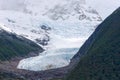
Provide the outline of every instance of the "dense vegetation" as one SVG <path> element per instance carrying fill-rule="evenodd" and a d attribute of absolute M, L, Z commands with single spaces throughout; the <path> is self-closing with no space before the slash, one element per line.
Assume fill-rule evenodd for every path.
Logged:
<path fill-rule="evenodd" d="M 0 60 L 8 60 L 14 57 L 24 56 L 31 52 L 36 52 L 44 50 L 39 46 L 33 42 L 30 41 L 24 38 L 19 38 L 15 35 L 14 34 L 8 33 L 2 30 L 0 30 Z"/>
<path fill-rule="evenodd" d="M 73 71 L 71 71 L 71 72 L 66 79 L 67 80 L 120 80 L 120 8 L 119 8 L 111 15 L 101 24 L 97 27 L 100 29 L 95 29 L 97 30 L 93 33 L 94 35 L 97 31 L 97 37 L 96 35 L 95 40 L 94 42 L 87 52 L 80 60 L 80 61 Z"/>
<path fill-rule="evenodd" d="M 0 72 L 0 80 L 27 80 L 24 78 L 19 78 L 21 77 L 16 75 L 5 73 Z"/>

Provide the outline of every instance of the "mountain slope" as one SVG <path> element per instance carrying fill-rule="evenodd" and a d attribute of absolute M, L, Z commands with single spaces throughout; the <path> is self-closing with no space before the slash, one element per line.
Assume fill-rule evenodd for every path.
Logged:
<path fill-rule="evenodd" d="M 120 48 L 120 8 L 119 8 L 111 15 L 101 24 L 98 27 L 90 38 L 94 38 L 93 40 L 93 44 L 90 46 L 89 47 L 87 53 L 81 58 L 79 63 L 78 64 L 68 77 L 67 76 L 66 80 L 120 80 Z M 80 54 L 79 51 L 78 54 Z M 95 34 L 95 38 L 94 36 Z"/>
<path fill-rule="evenodd" d="M 18 57 L 24 57 L 28 55 L 29 55 L 29 53 L 33 52 L 37 52 L 35 53 L 40 52 L 44 50 L 39 46 L 33 42 L 29 40 L 24 38 L 11 33 L 7 32 L 3 30 L 0 30 L 0 60 L 10 60 L 11 58 Z"/>

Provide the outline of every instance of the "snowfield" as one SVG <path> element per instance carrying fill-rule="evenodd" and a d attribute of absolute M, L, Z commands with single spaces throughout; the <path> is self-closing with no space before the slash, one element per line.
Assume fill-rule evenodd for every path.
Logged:
<path fill-rule="evenodd" d="M 0 22 L 2 26 L 1 28 L 5 30 L 27 38 L 33 41 L 44 48 L 45 52 L 39 54 L 39 56 L 27 58 L 20 61 L 17 67 L 19 69 L 23 69 L 35 71 L 39 71 L 44 70 L 58 68 L 66 66 L 69 64 L 71 58 L 76 54 L 79 49 L 88 38 L 94 31 L 99 23 L 101 23 L 102 20 L 98 12 L 90 7 L 86 5 L 85 0 L 36 0 L 19 0 L 21 1 L 13 0 L 0 0 Z M 52 6 L 48 3 L 50 3 L 53 2 Z M 7 2 L 11 2 L 9 4 L 5 3 Z"/>

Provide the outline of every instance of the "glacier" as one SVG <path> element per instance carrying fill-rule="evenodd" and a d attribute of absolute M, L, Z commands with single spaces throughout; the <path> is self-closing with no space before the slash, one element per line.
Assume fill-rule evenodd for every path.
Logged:
<path fill-rule="evenodd" d="M 93 32 L 96 28 L 102 21 L 102 20 L 98 12 L 90 7 L 86 5 L 85 0 L 36 0 L 23 0 L 19 1 L 15 0 L 0 0 L 0 21 L 1 25 L 3 25 L 1 28 L 16 34 L 24 37 L 33 41 L 40 46 L 41 46 L 46 50 L 42 53 L 39 53 L 39 55 L 34 57 L 27 58 L 20 61 L 17 67 L 18 69 L 22 69 L 35 71 L 39 71 L 57 68 L 63 67 L 68 65 L 70 61 L 71 58 L 77 53 L 79 49 Z M 45 41 L 44 44 L 41 44 L 41 41 Z M 7 2 L 11 2 L 9 4 L 5 3 Z M 49 3 L 53 2 L 53 4 L 52 5 Z"/>
<path fill-rule="evenodd" d="M 39 56 L 34 57 L 21 60 L 18 66 L 16 67 L 19 69 L 23 69 L 35 71 L 38 71 L 51 69 L 63 67 L 67 66 L 70 62 L 70 58 L 71 60 L 73 56 L 77 53 L 79 49 L 87 39 L 92 33 L 95 29 L 95 27 L 92 27 L 100 23 L 94 22 L 93 24 L 85 22 L 85 23 L 82 22 L 81 24 L 79 21 L 78 25 L 76 22 L 76 26 L 74 23 L 74 25 L 69 23 L 69 25 L 68 25 L 61 23 L 64 25 L 62 28 L 61 24 L 59 27 L 57 22 L 57 24 L 54 23 L 52 26 L 54 26 L 53 29 L 54 29 L 53 32 L 50 33 L 50 37 L 51 39 L 49 43 L 48 47 L 45 52 L 39 54 Z M 82 24 L 86 24 L 86 26 L 84 25 Z M 71 27 L 69 26 L 72 25 Z"/>

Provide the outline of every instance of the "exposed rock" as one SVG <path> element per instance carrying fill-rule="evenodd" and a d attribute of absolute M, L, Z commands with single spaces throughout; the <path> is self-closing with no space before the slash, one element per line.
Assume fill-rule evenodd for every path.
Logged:
<path fill-rule="evenodd" d="M 43 25 L 42 24 L 41 29 L 42 29 L 46 31 L 51 30 L 51 28 L 49 26 Z"/>

